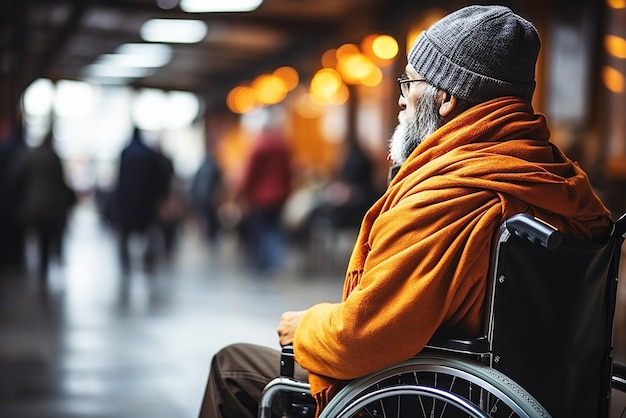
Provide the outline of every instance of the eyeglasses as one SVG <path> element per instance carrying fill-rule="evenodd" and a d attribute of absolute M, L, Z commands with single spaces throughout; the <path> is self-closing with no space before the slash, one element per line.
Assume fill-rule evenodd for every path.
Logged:
<path fill-rule="evenodd" d="M 400 91 L 400 95 L 403 97 L 407 97 L 409 93 L 409 83 L 414 82 L 428 82 L 428 80 L 424 79 L 409 79 L 402 77 L 398 77 L 397 80 L 398 86 Z"/>

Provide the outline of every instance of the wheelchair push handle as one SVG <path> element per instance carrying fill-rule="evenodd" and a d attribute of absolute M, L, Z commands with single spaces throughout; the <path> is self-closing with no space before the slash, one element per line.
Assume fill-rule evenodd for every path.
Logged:
<path fill-rule="evenodd" d="M 543 221 L 528 214 L 522 213 L 513 216 L 505 222 L 506 227 L 509 232 L 534 243 L 539 244 L 548 249 L 555 249 L 561 244 L 562 236 L 556 228 Z"/>

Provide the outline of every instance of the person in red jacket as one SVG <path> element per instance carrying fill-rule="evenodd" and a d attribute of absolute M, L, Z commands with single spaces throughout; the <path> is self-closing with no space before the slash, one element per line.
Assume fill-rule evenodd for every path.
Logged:
<path fill-rule="evenodd" d="M 385 193 L 365 214 L 347 269 L 341 302 L 317 304 L 304 311 L 284 312 L 277 327 L 280 345 L 292 343 L 298 370 L 295 377 L 308 379 L 319 412 L 346 382 L 405 360 L 420 352 L 437 330 L 463 339 L 481 335 L 488 271 L 495 233 L 504 220 L 521 211 L 543 219 L 567 234 L 586 240 L 608 235 L 611 223 L 610 213 L 596 195 L 585 172 L 549 141 L 550 134 L 545 117 L 533 111 L 531 101 L 535 86 L 535 67 L 540 45 L 539 35 L 532 24 L 504 6 L 469 6 L 447 15 L 419 36 L 409 53 L 404 75 L 399 78 L 399 123 L 390 142 L 390 157 L 397 167 Z M 280 356 L 279 350 L 235 343 L 215 354 L 200 417 L 255 417 L 261 390 L 276 375 Z"/>
<path fill-rule="evenodd" d="M 244 209 L 246 248 L 251 266 L 258 273 L 271 273 L 277 271 L 282 265 L 284 250 L 284 237 L 281 214 L 286 201 L 291 191 L 291 159 L 289 149 L 285 139 L 276 128 L 266 127 L 257 139 L 252 149 L 244 169 L 243 177 L 239 189 L 238 198 Z"/>

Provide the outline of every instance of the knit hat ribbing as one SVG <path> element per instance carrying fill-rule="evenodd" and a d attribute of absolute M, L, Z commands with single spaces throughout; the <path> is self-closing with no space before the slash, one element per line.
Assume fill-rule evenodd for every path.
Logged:
<path fill-rule="evenodd" d="M 458 97 L 474 103 L 478 103 L 500 96 L 512 95 L 531 101 L 535 85 L 535 66 L 540 47 L 539 36 L 534 26 L 504 6 L 468 6 L 450 14 L 440 20 L 419 36 L 409 53 L 408 60 L 415 70 L 433 85 Z"/>

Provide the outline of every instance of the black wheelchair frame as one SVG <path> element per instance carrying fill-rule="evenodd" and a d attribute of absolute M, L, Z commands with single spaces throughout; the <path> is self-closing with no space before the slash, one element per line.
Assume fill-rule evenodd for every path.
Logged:
<path fill-rule="evenodd" d="M 526 214 L 519 214 L 507 219 L 500 228 L 489 274 L 485 334 L 476 339 L 464 340 L 437 335 L 413 358 L 348 383 L 320 413 L 320 418 L 351 417 L 551 417 L 609 417 L 612 389 L 626 392 L 626 366 L 613 362 L 613 318 L 615 310 L 621 249 L 626 233 L 626 215 L 621 216 L 614 224 L 610 237 L 602 243 L 587 243 L 564 236 L 551 226 Z M 284 417 L 313 416 L 315 411 L 308 384 L 293 379 L 293 347 L 283 347 L 280 375 L 266 386 L 259 405 L 259 418 L 270 418 L 276 396 L 280 397 L 280 409 Z"/>

